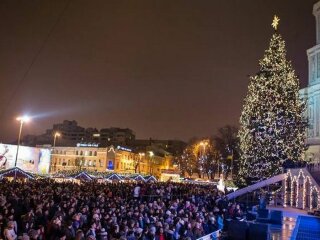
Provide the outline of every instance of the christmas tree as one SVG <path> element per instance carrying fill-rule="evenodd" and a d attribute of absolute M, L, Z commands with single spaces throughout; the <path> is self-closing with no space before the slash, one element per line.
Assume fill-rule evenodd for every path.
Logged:
<path fill-rule="evenodd" d="M 282 172 L 282 165 L 284 161 L 289 160 L 296 162 L 301 160 L 301 156 L 305 149 L 305 137 L 307 124 L 304 115 L 305 104 L 299 98 L 299 81 L 291 64 L 286 58 L 285 42 L 277 31 L 277 27 L 279 19 L 275 16 L 272 26 L 276 29 L 271 39 L 269 47 L 265 52 L 263 59 L 259 61 L 260 70 L 255 76 L 251 77 L 240 120 L 240 128 L 239 132 L 241 157 L 240 158 L 239 185 L 246 185 L 271 177 Z"/>

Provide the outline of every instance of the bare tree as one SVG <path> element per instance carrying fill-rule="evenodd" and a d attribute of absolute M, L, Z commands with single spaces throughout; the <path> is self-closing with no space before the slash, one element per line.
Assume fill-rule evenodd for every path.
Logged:
<path fill-rule="evenodd" d="M 225 175 L 227 176 L 233 172 L 234 173 L 236 172 L 238 168 L 239 150 L 238 128 L 234 126 L 227 125 L 218 129 L 217 134 L 214 135 L 212 139 L 217 150 L 220 152 L 221 156 L 220 171 L 224 171 Z M 233 167 L 232 171 L 231 170 Z"/>

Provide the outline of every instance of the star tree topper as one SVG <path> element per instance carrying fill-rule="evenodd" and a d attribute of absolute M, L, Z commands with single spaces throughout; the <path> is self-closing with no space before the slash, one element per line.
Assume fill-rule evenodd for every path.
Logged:
<path fill-rule="evenodd" d="M 278 16 L 275 15 L 271 25 L 272 25 L 272 26 L 276 31 L 277 29 L 279 24 L 280 18 L 279 20 Z"/>

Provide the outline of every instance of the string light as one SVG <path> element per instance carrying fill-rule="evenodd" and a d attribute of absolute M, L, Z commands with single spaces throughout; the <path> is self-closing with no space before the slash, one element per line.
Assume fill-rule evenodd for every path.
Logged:
<path fill-rule="evenodd" d="M 303 208 L 304 202 L 304 189 L 305 177 L 301 169 L 299 172 L 299 173 L 297 181 L 297 192 L 296 207 L 300 207 L 301 204 L 302 206 L 303 209 L 304 207 Z M 299 201 L 303 200 L 302 201 L 302 202 Z M 302 197 L 301 195 L 302 193 Z"/>
<path fill-rule="evenodd" d="M 284 202 L 284 207 L 288 206 L 287 205 L 288 199 L 288 195 L 292 194 L 291 193 L 291 187 L 289 190 L 287 186 L 291 184 L 291 180 L 292 178 L 290 169 L 285 176 L 285 187 Z M 289 201 L 289 205 L 291 204 Z M 290 200 L 290 195 L 289 198 Z"/>
<path fill-rule="evenodd" d="M 294 198 L 296 200 L 297 186 L 296 176 L 294 176 L 292 180 L 291 190 L 291 194 L 290 205 L 293 206 L 294 204 L 294 200 L 293 202 Z M 295 206 L 293 207 L 296 207 L 296 203 L 297 201 L 295 201 Z"/>
<path fill-rule="evenodd" d="M 271 39 L 269 47 L 265 52 L 264 57 L 259 62 L 260 70 L 255 76 L 251 77 L 240 120 L 240 128 L 239 133 L 241 156 L 239 175 L 239 182 L 245 184 L 249 184 L 260 181 L 281 173 L 282 165 L 285 160 L 289 159 L 295 162 L 301 161 L 301 157 L 306 148 L 305 143 L 307 125 L 304 113 L 305 107 L 305 103 L 300 100 L 299 95 L 299 81 L 291 64 L 286 58 L 285 42 L 279 33 L 274 33 Z"/>
<path fill-rule="evenodd" d="M 299 173 L 295 175 L 289 170 L 285 176 L 284 185 L 285 183 L 284 202 L 284 207 L 288 206 L 287 201 L 288 203 L 288 196 L 290 196 L 290 201 L 289 206 L 299 208 L 311 210 L 320 208 L 320 199 L 319 190 L 316 185 L 314 185 L 308 172 L 306 172 L 300 168 Z M 289 184 L 291 187 L 291 189 L 288 189 Z M 316 199 L 312 196 L 315 195 Z M 312 206 L 317 205 L 314 207 Z M 301 202 L 302 199 L 302 204 Z"/>
<path fill-rule="evenodd" d="M 307 198 L 309 198 L 309 201 L 308 202 L 310 206 L 310 196 L 309 196 L 308 196 L 307 192 L 308 194 L 308 189 L 310 189 L 310 178 L 308 175 L 305 179 L 303 190 L 303 205 L 302 209 L 304 209 L 308 206 L 306 206 Z M 310 195 L 310 192 L 309 194 Z"/>

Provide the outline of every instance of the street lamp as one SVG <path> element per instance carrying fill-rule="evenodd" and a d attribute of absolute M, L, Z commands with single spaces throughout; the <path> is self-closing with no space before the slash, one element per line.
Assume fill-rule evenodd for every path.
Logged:
<path fill-rule="evenodd" d="M 208 145 L 208 142 L 206 141 L 201 141 L 200 144 L 203 148 L 203 156 L 205 154 L 205 150 L 207 145 Z"/>
<path fill-rule="evenodd" d="M 51 162 L 49 166 L 49 172 L 51 172 L 51 165 L 53 156 L 52 154 L 55 154 L 54 149 L 55 151 L 56 139 L 56 138 L 61 136 L 62 135 L 58 132 L 55 132 L 54 135 L 53 146 L 51 152 L 52 152 L 51 154 Z M 53 169 L 54 172 L 56 170 L 56 166 L 54 166 Z"/>
<path fill-rule="evenodd" d="M 17 163 L 18 155 L 20 144 L 21 135 L 22 131 L 23 123 L 25 123 L 29 121 L 30 121 L 30 117 L 26 116 L 20 116 L 22 117 L 17 117 L 16 120 L 20 122 L 19 134 L 18 136 L 17 149 L 15 161 L 14 167 L 16 167 Z M 16 178 L 16 170 L 15 172 L 15 180 Z"/>
<path fill-rule="evenodd" d="M 62 135 L 58 132 L 55 132 L 54 137 L 53 148 L 55 148 L 56 142 L 56 138 L 61 136 Z"/>
<path fill-rule="evenodd" d="M 203 149 L 201 159 L 201 163 L 200 172 L 202 178 L 202 171 L 204 168 L 204 162 L 206 147 L 208 144 L 209 143 L 205 140 L 206 141 L 201 141 L 199 145 L 203 147 Z"/>
<path fill-rule="evenodd" d="M 152 159 L 152 158 L 154 155 L 153 151 L 150 151 L 149 154 L 149 174 L 151 175 Z"/>

